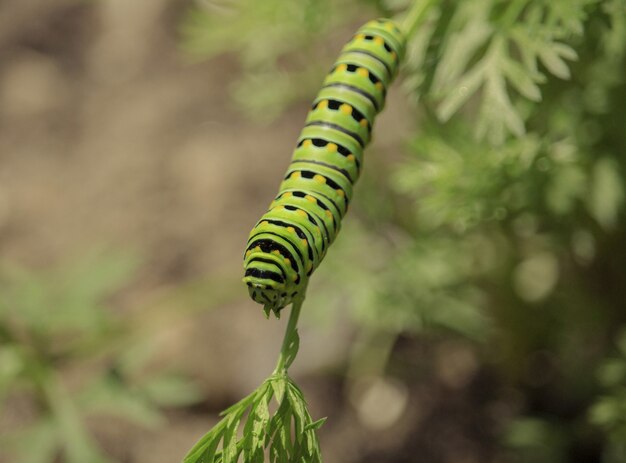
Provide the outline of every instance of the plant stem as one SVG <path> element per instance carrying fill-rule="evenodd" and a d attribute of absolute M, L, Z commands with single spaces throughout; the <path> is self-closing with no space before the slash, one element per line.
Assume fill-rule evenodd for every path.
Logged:
<path fill-rule="evenodd" d="M 422 22 L 429 9 L 435 2 L 434 0 L 415 0 L 411 8 L 403 19 L 401 26 L 406 38 L 409 39 L 413 34 L 417 28 Z"/>
<path fill-rule="evenodd" d="M 274 371 L 274 374 L 286 374 L 287 370 L 293 361 L 297 352 L 298 335 L 297 330 L 297 325 L 302 305 L 304 301 L 304 296 L 301 296 L 294 300 L 292 306 L 282 345 L 277 365 Z M 294 348 L 294 343 L 296 344 Z"/>

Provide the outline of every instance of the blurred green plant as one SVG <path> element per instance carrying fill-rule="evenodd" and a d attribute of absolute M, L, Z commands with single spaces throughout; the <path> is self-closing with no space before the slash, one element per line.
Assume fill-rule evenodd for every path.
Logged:
<path fill-rule="evenodd" d="M 617 342 L 618 356 L 610 358 L 604 361 L 599 370 L 598 377 L 604 393 L 590 409 L 590 420 L 595 424 L 603 428 L 608 435 L 610 444 L 605 453 L 605 459 L 609 462 L 617 462 L 626 460 L 626 331 L 622 331 Z"/>
<path fill-rule="evenodd" d="M 535 418 L 520 418 L 509 424 L 505 434 L 504 444 L 510 448 L 516 454 L 511 459 L 515 461 L 530 461 L 540 463 L 553 463 L 566 462 L 567 434 L 566 430 L 554 423 Z"/>
<path fill-rule="evenodd" d="M 328 47 L 320 46 L 322 39 L 335 34 L 337 30 L 348 21 L 353 20 L 358 8 L 354 1 L 307 0 L 299 2 L 291 2 L 283 0 L 265 0 L 261 2 L 250 0 L 222 0 L 209 2 L 198 1 L 187 12 L 181 23 L 181 48 L 193 59 L 208 59 L 227 52 L 235 53 L 242 68 L 238 78 L 233 82 L 231 90 L 236 103 L 251 117 L 268 122 L 279 115 L 291 103 L 306 98 L 316 91 L 326 69 L 325 63 L 330 63 L 334 57 Z"/>
<path fill-rule="evenodd" d="M 378 323 L 387 331 L 391 321 L 397 334 L 443 328 L 483 342 L 483 365 L 497 367 L 499 380 L 522 391 L 521 415 L 503 432 L 505 448 L 517 448 L 515 461 L 545 462 L 569 461 L 575 449 L 591 447 L 604 454 L 618 455 L 606 461 L 624 461 L 611 431 L 599 439 L 585 419 L 585 407 L 601 394 L 590 375 L 581 375 L 580 370 L 591 370 L 607 356 L 610 334 L 624 319 L 626 277 L 622 264 L 626 262 L 624 202 L 626 187 L 625 79 L 626 3 L 622 1 L 588 2 L 470 2 L 442 2 L 430 9 L 431 24 L 415 34 L 404 83 L 420 101 L 419 128 L 410 143 L 408 156 L 392 170 L 390 182 L 368 182 L 371 197 L 385 197 L 386 206 L 362 219 L 363 238 L 341 242 L 348 249 L 336 262 L 331 254 L 332 275 L 351 273 L 351 290 L 360 292 L 349 304 L 358 320 L 370 329 Z M 558 64 L 535 60 L 537 74 L 523 61 L 525 81 L 534 83 L 526 91 L 508 75 L 508 61 L 524 58 L 509 45 L 506 61 L 489 55 L 495 43 L 540 19 L 526 35 L 541 38 L 545 28 L 555 29 L 545 36 L 558 48 L 578 57 L 576 62 Z M 380 247 L 379 269 L 360 250 Z M 481 45 L 474 48 L 470 24 L 482 25 Z M 490 89 L 485 76 L 499 74 L 500 90 Z M 619 415 L 620 405 L 614 400 L 604 407 Z M 517 6 L 518 19 L 501 22 Z M 457 297 L 460 303 L 451 306 L 448 299 Z M 409 314 L 398 322 L 397 312 Z M 323 284 L 335 285 L 330 277 Z M 360 195 L 353 205 L 359 209 Z M 336 292 L 346 296 L 343 287 Z"/>
<path fill-rule="evenodd" d="M 38 272 L 4 264 L 0 272 L 0 403 L 5 402 L 5 410 L 9 409 L 7 399 L 19 397 L 33 408 L 30 418 L 6 418 L 11 430 L 4 433 L 0 439 L 0 448 L 17 463 L 49 463 L 57 460 L 60 454 L 66 463 L 110 462 L 86 427 L 85 420 L 94 416 L 113 416 L 147 427 L 154 427 L 165 423 L 160 408 L 186 405 L 199 399 L 198 390 L 184 377 L 162 369 L 147 368 L 155 346 L 148 338 L 139 336 L 136 326 L 109 307 L 107 299 L 128 284 L 138 265 L 138 260 L 129 254 L 97 252 L 66 266 Z M 85 376 L 79 378 L 70 373 L 80 371 Z"/>

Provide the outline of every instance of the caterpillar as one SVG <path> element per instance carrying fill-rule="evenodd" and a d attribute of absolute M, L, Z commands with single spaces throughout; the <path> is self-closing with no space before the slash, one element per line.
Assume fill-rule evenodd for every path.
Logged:
<path fill-rule="evenodd" d="M 405 40 L 398 26 L 389 19 L 377 19 L 364 24 L 343 48 L 338 59 L 332 67 L 310 109 L 286 174 L 269 209 L 256 224 L 249 235 L 244 257 L 244 281 L 253 300 L 263 305 L 267 316 L 271 311 L 278 316 L 280 310 L 291 303 L 298 296 L 302 297 L 309 277 L 319 265 L 340 230 L 341 220 L 347 211 L 355 183 L 363 166 L 363 150 L 370 140 L 374 117 L 383 109 L 387 90 L 395 77 L 405 48 Z"/>

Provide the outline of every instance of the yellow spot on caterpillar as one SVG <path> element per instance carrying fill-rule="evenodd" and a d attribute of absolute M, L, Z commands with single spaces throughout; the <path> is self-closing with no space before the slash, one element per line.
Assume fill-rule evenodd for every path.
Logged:
<path fill-rule="evenodd" d="M 284 198 L 288 198 L 292 196 L 292 192 L 286 192 L 280 197 Z"/>
<path fill-rule="evenodd" d="M 332 214 L 330 210 L 326 210 L 325 212 L 328 217 L 332 217 Z"/>
<path fill-rule="evenodd" d="M 308 247 L 308 243 L 306 239 L 302 239 L 301 241 L 304 246 L 307 247 Z"/>
<path fill-rule="evenodd" d="M 249 250 L 247 252 L 246 250 L 245 256 L 248 257 L 251 253 L 253 251 Z"/>
<path fill-rule="evenodd" d="M 375 84 L 375 85 L 377 89 L 382 91 L 384 88 L 383 84 L 380 81 Z"/>
<path fill-rule="evenodd" d="M 344 72 L 347 71 L 347 64 L 339 64 L 336 69 L 336 71 L 340 72 Z"/>
<path fill-rule="evenodd" d="M 291 174 L 289 178 L 292 179 L 296 179 L 301 177 L 301 173 L 300 171 L 296 171 Z"/>
<path fill-rule="evenodd" d="M 291 264 L 291 262 L 289 258 L 284 258 L 285 265 L 286 264 L 290 266 Z"/>
<path fill-rule="evenodd" d="M 355 156 L 352 154 L 348 154 L 350 155 L 346 156 L 346 159 L 351 162 L 355 162 Z"/>
<path fill-rule="evenodd" d="M 315 175 L 313 178 L 313 180 L 317 182 L 317 183 L 324 184 L 326 183 L 326 178 L 320 175 Z"/>
<path fill-rule="evenodd" d="M 304 210 L 299 209 L 295 212 L 299 215 L 306 218 L 307 214 Z"/>
<path fill-rule="evenodd" d="M 261 250 L 260 246 L 255 246 L 257 247 L 253 248 L 253 251 L 256 252 L 261 252 Z"/>
<path fill-rule="evenodd" d="M 326 109 L 328 106 L 328 100 L 323 100 L 317 105 L 317 109 Z"/>
<path fill-rule="evenodd" d="M 365 34 L 357 34 L 355 37 L 356 40 L 363 40 L 365 38 Z"/>
<path fill-rule="evenodd" d="M 360 76 L 364 77 L 368 77 L 369 75 L 369 71 L 366 69 L 362 67 L 361 67 L 357 69 L 356 73 Z"/>
<path fill-rule="evenodd" d="M 293 274 L 292 276 L 292 280 L 295 281 L 298 279 L 298 275 L 297 274 Z"/>
<path fill-rule="evenodd" d="M 288 232 L 293 234 L 294 232 L 295 234 L 295 228 L 293 227 L 287 227 L 287 230 Z"/>
<path fill-rule="evenodd" d="M 307 147 L 311 146 L 312 144 L 312 140 L 308 139 L 307 139 L 303 142 L 302 146 Z"/>
<path fill-rule="evenodd" d="M 341 112 L 347 115 L 353 114 L 352 113 L 352 108 L 350 105 L 346 104 L 342 104 L 339 109 L 340 109 Z"/>
<path fill-rule="evenodd" d="M 384 40 L 380 37 L 375 37 L 374 40 L 375 43 L 379 45 L 383 45 L 384 44 Z"/>
<path fill-rule="evenodd" d="M 368 123 L 367 119 L 363 118 L 359 123 L 362 127 L 368 127 Z"/>
<path fill-rule="evenodd" d="M 331 152 L 336 152 L 338 148 L 338 146 L 336 144 L 332 143 L 328 143 L 327 146 L 327 150 Z"/>
<path fill-rule="evenodd" d="M 307 200 L 312 203 L 316 203 L 317 201 L 315 197 L 314 199 L 314 197 L 310 195 L 306 195 L 305 198 Z"/>
<path fill-rule="evenodd" d="M 341 189 L 336 189 L 337 194 L 342 197 L 346 196 L 345 195 L 345 192 Z"/>
<path fill-rule="evenodd" d="M 392 59 L 395 60 L 397 56 L 396 52 L 394 51 L 392 51 L 391 54 Z"/>
<path fill-rule="evenodd" d="M 313 266 L 312 262 L 308 262 L 307 267 L 307 271 L 310 271 Z"/>
<path fill-rule="evenodd" d="M 394 24 L 389 22 L 385 24 L 385 29 L 389 30 L 387 31 L 393 31 L 394 29 Z"/>
<path fill-rule="evenodd" d="M 281 254 L 279 250 L 274 250 L 273 249 L 272 254 L 278 255 L 280 256 Z"/>

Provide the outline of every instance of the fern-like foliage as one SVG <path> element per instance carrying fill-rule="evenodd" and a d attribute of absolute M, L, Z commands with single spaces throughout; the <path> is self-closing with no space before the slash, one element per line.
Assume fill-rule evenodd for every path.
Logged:
<path fill-rule="evenodd" d="M 476 115 L 475 133 L 480 138 L 486 138 L 493 144 L 502 144 L 509 134 L 520 136 L 525 134 L 525 113 L 522 100 L 541 101 L 540 85 L 546 81 L 546 73 L 562 79 L 570 78 L 570 62 L 577 58 L 576 52 L 567 42 L 583 34 L 587 10 L 598 0 L 575 0 L 571 2 L 554 2 L 538 0 L 469 0 L 452 2 L 438 2 L 430 13 L 431 25 L 416 33 L 412 46 L 407 67 L 412 77 L 408 82 L 413 92 L 426 96 L 427 100 L 435 105 L 435 112 L 441 121 L 447 121 L 463 107 Z"/>
<path fill-rule="evenodd" d="M 264 381 L 254 392 L 220 414 L 224 418 L 214 427 L 193 447 L 185 458 L 183 463 L 235 463 L 242 460 L 247 463 L 261 463 L 268 461 L 275 463 L 291 462 L 298 463 L 321 463 L 321 455 L 316 432 L 324 423 L 325 419 L 313 421 L 310 415 L 302 391 L 286 374 L 274 374 Z M 269 409 L 275 404 L 275 412 Z M 241 430 L 243 437 L 238 437 Z"/>

